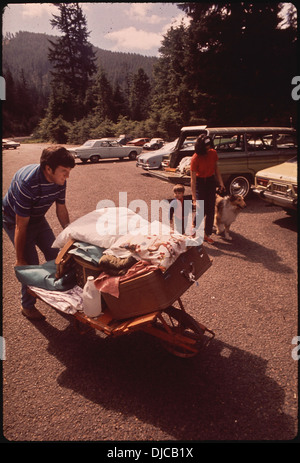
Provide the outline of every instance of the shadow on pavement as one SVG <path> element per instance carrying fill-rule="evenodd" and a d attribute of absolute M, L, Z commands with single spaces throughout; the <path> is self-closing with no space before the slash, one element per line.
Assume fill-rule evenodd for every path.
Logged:
<path fill-rule="evenodd" d="M 276 220 L 273 223 L 283 228 L 296 232 L 298 231 L 298 223 L 297 218 L 298 220 L 297 214 L 288 215 L 288 213 L 286 216 Z"/>
<path fill-rule="evenodd" d="M 220 255 L 220 251 L 230 255 L 235 258 L 243 259 L 251 263 L 260 263 L 269 270 L 278 273 L 294 273 L 294 270 L 282 262 L 282 260 L 275 249 L 268 248 L 256 242 L 251 240 L 236 232 L 230 231 L 230 233 L 232 240 L 224 240 L 219 236 L 212 247 L 206 248 L 210 257 L 215 257 Z"/>
<path fill-rule="evenodd" d="M 191 359 L 179 359 L 168 354 L 155 339 L 140 332 L 114 339 L 104 338 L 93 332 L 80 336 L 70 323 L 63 332 L 45 322 L 34 324 L 49 341 L 48 351 L 60 361 L 66 368 L 56 379 L 60 387 L 72 390 L 105 409 L 121 412 L 124 418 L 133 416 L 164 431 L 177 440 L 201 441 L 206 440 L 288 440 L 295 437 L 292 418 L 282 412 L 284 401 L 284 391 L 277 383 L 266 375 L 267 363 L 264 359 L 214 339 L 205 351 Z"/>

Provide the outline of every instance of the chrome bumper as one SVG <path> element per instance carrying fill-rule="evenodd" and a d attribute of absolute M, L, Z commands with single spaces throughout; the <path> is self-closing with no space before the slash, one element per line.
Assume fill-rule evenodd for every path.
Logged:
<path fill-rule="evenodd" d="M 157 170 L 160 168 L 158 167 L 151 167 L 145 164 L 137 162 L 136 165 L 136 167 L 142 167 L 143 169 L 148 171 L 149 170 Z"/>
<path fill-rule="evenodd" d="M 264 200 L 270 203 L 284 208 L 288 208 L 292 209 L 297 210 L 297 199 L 289 196 L 279 195 L 281 194 L 275 194 L 269 191 L 257 189 L 258 188 L 254 188 L 252 191 L 259 196 Z"/>

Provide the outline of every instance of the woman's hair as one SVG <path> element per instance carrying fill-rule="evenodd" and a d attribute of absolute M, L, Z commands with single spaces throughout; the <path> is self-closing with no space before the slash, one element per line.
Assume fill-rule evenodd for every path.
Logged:
<path fill-rule="evenodd" d="M 46 169 L 45 168 L 47 164 L 54 172 L 58 166 L 68 167 L 73 169 L 75 165 L 75 161 L 74 157 L 64 146 L 55 145 L 44 149 L 41 156 L 40 161 L 40 165 L 42 169 Z"/>
<path fill-rule="evenodd" d="M 214 146 L 212 138 L 204 134 L 201 134 L 197 139 L 195 143 L 195 152 L 199 155 L 205 155 L 206 153 L 206 148 L 208 144 L 210 146 L 210 148 L 214 148 Z"/>

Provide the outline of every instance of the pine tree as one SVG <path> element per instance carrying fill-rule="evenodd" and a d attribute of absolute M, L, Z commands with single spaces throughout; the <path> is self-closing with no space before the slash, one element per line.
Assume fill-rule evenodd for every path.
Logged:
<path fill-rule="evenodd" d="M 234 125 L 259 125 L 267 123 L 286 123 L 285 111 L 291 111 L 290 84 L 290 76 L 296 73 L 296 49 L 293 40 L 293 32 L 291 27 L 285 30 L 279 27 L 280 20 L 279 13 L 282 7 L 280 3 L 231 2 L 210 4 L 194 3 L 184 3 L 178 6 L 189 14 L 191 21 L 188 31 L 189 37 L 187 51 L 185 58 L 185 66 L 189 71 L 187 80 L 194 102 L 194 109 L 200 117 L 204 115 L 209 124 Z"/>
<path fill-rule="evenodd" d="M 16 90 L 16 98 L 18 102 L 18 118 L 21 124 L 24 128 L 24 132 L 27 133 L 34 127 L 30 127 L 30 119 L 34 116 L 35 108 L 34 102 L 32 98 L 32 94 L 24 75 L 24 71 L 22 68 L 20 78 Z"/>
<path fill-rule="evenodd" d="M 61 15 L 53 15 L 53 19 L 50 21 L 52 26 L 57 28 L 64 34 L 56 40 L 49 40 L 50 44 L 48 56 L 49 60 L 52 64 L 53 68 L 51 72 L 52 78 L 51 86 L 52 90 L 51 97 L 51 107 L 54 112 L 51 117 L 55 118 L 61 115 L 66 121 L 70 121 L 80 118 L 84 115 L 84 104 L 86 93 L 93 75 L 96 71 L 95 56 L 92 46 L 89 44 L 88 39 L 89 34 L 86 26 L 86 19 L 79 4 L 75 3 L 62 3 L 57 5 Z"/>
<path fill-rule="evenodd" d="M 130 94 L 130 101 L 131 119 L 138 121 L 144 120 L 148 117 L 149 109 L 151 86 L 149 78 L 143 69 L 139 68 L 137 72 L 133 77 L 133 79 Z"/>
<path fill-rule="evenodd" d="M 128 113 L 128 106 L 126 103 L 126 99 L 119 85 L 120 84 L 116 84 L 113 91 L 113 121 L 116 123 L 120 116 L 126 116 Z"/>
<path fill-rule="evenodd" d="M 167 114 L 172 107 L 172 113 L 176 115 L 177 120 L 180 113 L 181 124 L 186 124 L 190 118 L 191 103 L 190 88 L 187 84 L 187 79 L 189 75 L 189 69 L 186 65 L 188 50 L 187 44 L 188 40 L 187 32 L 185 27 L 182 25 L 176 28 L 171 28 L 167 33 L 164 38 L 160 49 L 161 57 L 154 68 L 155 83 L 154 102 L 153 107 L 158 111 L 161 116 L 165 107 Z"/>
<path fill-rule="evenodd" d="M 295 112 L 290 94 L 291 88 L 290 84 L 291 76 L 296 75 L 296 57 L 295 24 L 293 16 L 289 15 L 286 29 L 279 28 L 281 4 L 247 2 L 213 3 L 185 3 L 177 5 L 187 13 L 191 20 L 189 27 L 182 25 L 178 28 L 171 28 L 164 37 L 160 51 L 161 55 L 155 68 L 155 76 L 154 109 L 160 119 L 168 107 L 180 114 L 183 123 L 206 123 L 210 125 L 256 125 L 269 124 L 284 125 L 288 123 L 289 115 Z"/>
<path fill-rule="evenodd" d="M 107 77 L 106 73 L 102 70 L 100 70 L 97 75 L 96 80 L 94 86 L 93 92 L 95 100 L 94 112 L 100 124 L 104 119 L 113 120 L 114 115 L 113 108 L 113 92 L 112 87 Z"/>
<path fill-rule="evenodd" d="M 9 68 L 8 68 L 4 76 L 6 85 L 6 99 L 2 103 L 2 129 L 4 137 L 19 134 L 16 131 L 16 126 L 15 121 L 17 113 L 16 85 L 15 81 Z"/>

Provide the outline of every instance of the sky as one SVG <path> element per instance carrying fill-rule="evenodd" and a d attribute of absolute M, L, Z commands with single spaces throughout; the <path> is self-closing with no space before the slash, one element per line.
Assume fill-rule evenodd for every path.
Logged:
<path fill-rule="evenodd" d="M 148 56 L 159 56 L 159 50 L 163 36 L 171 26 L 179 25 L 183 19 L 187 25 L 187 19 L 183 11 L 174 4 L 166 2 L 162 3 L 117 3 L 97 2 L 87 3 L 79 3 L 87 19 L 87 28 L 90 33 L 89 40 L 93 45 L 105 50 L 136 53 Z M 8 3 L 4 10 L 2 18 L 2 34 L 9 32 L 14 34 L 19 31 L 25 31 L 58 35 L 62 35 L 59 30 L 51 27 L 50 20 L 53 14 L 59 15 L 59 9 L 50 3 Z"/>

